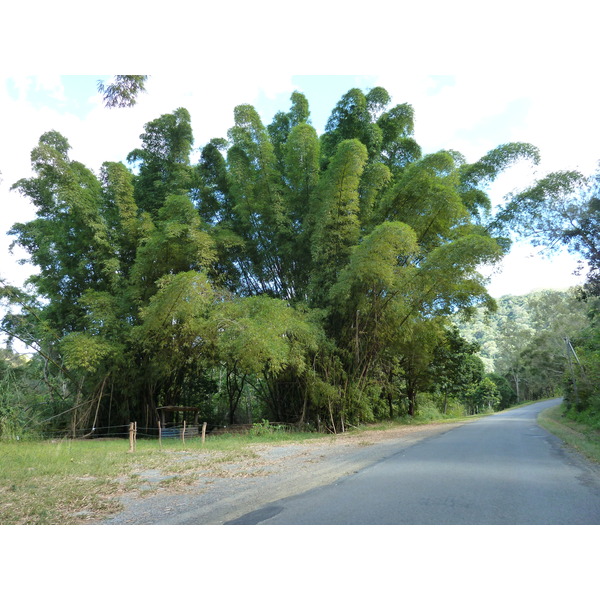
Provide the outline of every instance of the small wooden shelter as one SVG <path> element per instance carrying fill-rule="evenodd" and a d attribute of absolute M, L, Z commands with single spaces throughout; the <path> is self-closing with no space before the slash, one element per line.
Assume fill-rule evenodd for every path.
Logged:
<path fill-rule="evenodd" d="M 176 406 L 164 406 L 157 408 L 157 416 L 161 433 L 163 437 L 180 437 L 184 431 L 185 437 L 199 436 L 199 408 L 194 407 Z"/>

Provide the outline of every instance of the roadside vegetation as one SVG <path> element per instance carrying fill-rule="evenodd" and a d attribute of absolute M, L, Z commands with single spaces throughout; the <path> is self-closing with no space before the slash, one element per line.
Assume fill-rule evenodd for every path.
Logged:
<path fill-rule="evenodd" d="M 415 138 L 413 106 L 395 104 L 383 86 L 368 90 L 350 89 L 334 106 L 322 134 L 311 123 L 309 99 L 299 92 L 291 93 L 290 106 L 265 124 L 253 106 L 242 104 L 233 109 L 232 126 L 217 139 L 194 141 L 191 113 L 183 107 L 149 121 L 125 161 L 89 167 L 73 159 L 69 141 L 57 130 L 43 133 L 31 154 L 33 176 L 14 182 L 13 187 L 36 208 L 35 219 L 11 227 L 14 246 L 25 250 L 36 272 L 21 289 L 0 281 L 0 298 L 7 308 L 1 328 L 9 340 L 18 340 L 36 352 L 31 365 L 13 364 L 0 410 L 3 435 L 19 436 L 33 429 L 76 437 L 136 424 L 141 428 L 155 428 L 157 408 L 175 405 L 198 408 L 204 422 L 234 424 L 270 421 L 313 425 L 318 431 L 343 432 L 350 427 L 418 413 L 422 393 L 435 394 L 443 413 L 456 398 L 463 398 L 469 415 L 492 407 L 498 400 L 497 384 L 485 375 L 476 347 L 463 341 L 452 326 L 451 317 L 478 307 L 495 308 L 480 267 L 496 265 L 507 252 L 510 226 L 523 215 L 494 206 L 488 194 L 490 183 L 517 163 L 539 164 L 539 149 L 528 143 L 508 141 L 471 162 L 453 148 L 426 154 Z M 123 76 L 101 88 L 108 106 L 124 111 L 144 88 L 144 76 Z M 533 180 L 531 190 L 546 189 L 549 183 Z M 577 180 L 558 176 L 570 190 Z M 530 198 L 526 191 L 518 207 Z"/>
<path fill-rule="evenodd" d="M 600 428 L 597 421 L 593 421 L 581 419 L 575 420 L 569 417 L 569 413 L 563 404 L 543 411 L 538 418 L 538 423 L 547 430 L 559 438 L 569 446 L 573 448 L 589 459 L 600 464 Z"/>

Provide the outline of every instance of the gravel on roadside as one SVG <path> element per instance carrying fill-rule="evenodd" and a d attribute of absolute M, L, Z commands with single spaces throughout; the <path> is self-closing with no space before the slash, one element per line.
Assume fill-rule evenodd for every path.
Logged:
<path fill-rule="evenodd" d="M 439 435 L 464 424 L 464 421 L 410 426 L 400 426 L 393 429 L 338 435 L 325 439 L 278 445 L 267 444 L 252 446 L 253 456 L 222 464 L 218 469 L 199 470 L 186 476 L 187 484 L 176 491 L 154 485 L 162 479 L 159 473 L 147 472 L 138 474 L 153 491 L 149 496 L 137 492 L 118 497 L 124 511 L 98 523 L 107 525 L 194 524 L 217 525 L 232 520 L 277 500 L 304 492 L 316 487 L 332 483 L 340 478 L 358 471 L 425 439 Z"/>

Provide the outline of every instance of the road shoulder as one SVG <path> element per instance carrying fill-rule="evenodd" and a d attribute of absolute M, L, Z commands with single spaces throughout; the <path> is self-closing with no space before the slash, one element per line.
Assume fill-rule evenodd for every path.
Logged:
<path fill-rule="evenodd" d="M 226 464 L 217 475 L 199 471 L 185 490 L 172 493 L 160 490 L 146 497 L 131 495 L 119 498 L 124 507 L 122 512 L 102 522 L 102 524 L 196 524 L 217 525 L 236 519 L 269 503 L 331 483 L 401 451 L 405 448 L 464 425 L 467 421 L 399 427 L 382 431 L 368 431 L 355 434 L 333 436 L 324 440 L 316 440 L 300 444 L 264 445 L 253 447 L 256 457 Z"/>

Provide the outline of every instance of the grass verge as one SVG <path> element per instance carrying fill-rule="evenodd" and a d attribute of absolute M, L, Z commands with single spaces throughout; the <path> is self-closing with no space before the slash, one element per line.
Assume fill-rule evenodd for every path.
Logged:
<path fill-rule="evenodd" d="M 257 456 L 252 450 L 253 444 L 296 443 L 323 436 L 315 434 L 287 434 L 275 431 L 254 435 L 231 435 L 209 436 L 203 446 L 199 437 L 187 440 L 184 445 L 180 440 L 171 439 L 163 440 L 161 447 L 157 440 L 137 440 L 135 453 L 129 452 L 129 440 L 77 440 L 0 442 L 0 525 L 39 524 L 85 524 L 113 514 L 121 509 L 118 497 L 129 492 L 147 496 L 163 488 L 179 489 L 198 481 L 199 473 L 206 476 L 225 476 L 227 464 L 243 460 L 249 463 Z"/>
<path fill-rule="evenodd" d="M 135 452 L 129 453 L 129 441 L 125 439 L 0 442 L 0 525 L 14 524 L 83 524 L 95 522 L 121 510 L 119 496 L 129 493 L 139 496 L 148 496 L 164 490 L 186 490 L 203 479 L 226 477 L 253 477 L 259 475 L 260 469 L 256 445 L 302 443 L 317 439 L 329 439 L 335 444 L 336 436 L 312 433 L 292 433 L 264 426 L 249 434 L 227 434 L 207 437 L 204 446 L 199 438 L 190 438 L 183 443 L 176 439 L 163 439 L 161 447 L 157 439 L 138 439 Z M 451 421 L 455 419 L 418 418 L 403 422 L 393 421 L 370 426 L 348 429 L 347 435 L 364 431 Z M 227 466 L 243 462 L 242 469 L 232 470 Z"/>
<path fill-rule="evenodd" d="M 538 424 L 559 438 L 569 446 L 578 451 L 589 459 L 600 464 L 600 432 L 594 427 L 568 419 L 564 413 L 564 406 L 559 405 L 541 412 L 538 418 Z"/>

